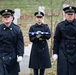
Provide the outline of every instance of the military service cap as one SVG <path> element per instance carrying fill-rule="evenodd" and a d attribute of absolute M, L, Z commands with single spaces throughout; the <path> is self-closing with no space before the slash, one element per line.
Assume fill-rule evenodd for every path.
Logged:
<path fill-rule="evenodd" d="M 64 8 L 63 7 L 63 11 L 67 14 L 74 14 L 76 10 L 76 7 L 72 6 L 69 6 Z"/>
<path fill-rule="evenodd" d="M 44 16 L 44 13 L 40 11 L 36 12 L 35 11 L 34 16 L 41 18 Z"/>
<path fill-rule="evenodd" d="M 13 16 L 14 12 L 13 10 L 9 9 L 5 9 L 0 11 L 0 15 L 5 17 L 6 16 Z"/>

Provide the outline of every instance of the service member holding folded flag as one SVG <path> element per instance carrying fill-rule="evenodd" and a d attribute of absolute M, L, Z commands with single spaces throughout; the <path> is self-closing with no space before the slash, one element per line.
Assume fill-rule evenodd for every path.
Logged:
<path fill-rule="evenodd" d="M 40 69 L 40 75 L 44 75 L 44 72 L 46 68 L 50 68 L 51 67 L 51 63 L 50 59 L 48 46 L 47 42 L 48 38 L 49 40 L 51 36 L 50 30 L 48 26 L 48 25 L 43 23 L 43 19 L 44 13 L 39 11 L 37 13 L 36 11 L 34 15 L 36 18 L 36 24 L 32 25 L 29 30 L 29 40 L 33 43 L 32 46 L 30 57 L 29 68 L 33 68 L 34 72 L 34 75 L 38 75 L 38 69 Z"/>

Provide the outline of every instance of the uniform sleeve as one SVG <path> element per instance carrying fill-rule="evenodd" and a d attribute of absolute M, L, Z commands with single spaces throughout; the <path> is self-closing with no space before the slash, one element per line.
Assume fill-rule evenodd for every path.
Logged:
<path fill-rule="evenodd" d="M 57 25 L 56 30 L 54 36 L 54 41 L 53 50 L 53 54 L 58 54 L 59 50 L 59 47 L 61 39 L 61 34 L 59 25 Z"/>
<path fill-rule="evenodd" d="M 23 35 L 21 30 L 20 29 L 18 33 L 17 46 L 17 52 L 18 56 L 23 56 L 24 52 L 24 42 Z"/>
<path fill-rule="evenodd" d="M 48 32 L 50 34 L 46 34 L 42 35 L 42 37 L 40 38 L 47 39 L 47 40 L 51 37 L 51 33 L 49 28 L 47 24 L 45 27 L 45 32 Z"/>
<path fill-rule="evenodd" d="M 35 34 L 33 35 L 29 34 L 29 40 L 32 42 L 38 42 L 39 41 Z M 29 32 L 34 32 L 32 27 L 30 27 Z"/>

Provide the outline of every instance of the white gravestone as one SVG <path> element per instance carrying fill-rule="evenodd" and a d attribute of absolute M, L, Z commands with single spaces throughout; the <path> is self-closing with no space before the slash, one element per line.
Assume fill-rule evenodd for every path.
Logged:
<path fill-rule="evenodd" d="M 31 49 L 32 43 L 30 44 L 24 48 L 24 55 L 22 61 L 20 63 L 20 68 L 21 70 L 20 75 L 30 75 L 30 74 L 29 61 Z"/>
<path fill-rule="evenodd" d="M 44 13 L 45 13 L 45 7 L 43 6 L 39 6 L 39 11 L 40 11 Z"/>
<path fill-rule="evenodd" d="M 14 20 L 12 21 L 16 24 L 18 24 L 18 20 L 20 17 L 20 9 L 16 8 L 18 9 L 13 10 L 15 11 L 14 16 Z"/>
<path fill-rule="evenodd" d="M 45 7 L 43 6 L 39 6 L 38 12 L 39 11 L 40 11 L 44 13 L 45 15 Z M 43 18 L 43 23 L 44 21 L 44 16 Z"/>
<path fill-rule="evenodd" d="M 67 4 L 63 4 L 63 8 L 70 6 Z M 64 14 L 64 10 L 63 13 L 63 20 L 65 20 Z"/>

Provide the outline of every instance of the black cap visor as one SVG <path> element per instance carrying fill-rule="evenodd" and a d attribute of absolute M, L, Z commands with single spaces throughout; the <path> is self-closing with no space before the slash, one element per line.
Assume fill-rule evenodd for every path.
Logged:
<path fill-rule="evenodd" d="M 35 16 L 38 18 L 42 18 L 44 16 Z"/>
<path fill-rule="evenodd" d="M 65 13 L 71 15 L 75 13 L 75 11 L 65 11 Z"/>
<path fill-rule="evenodd" d="M 12 14 L 3 14 L 2 17 L 6 17 L 13 16 Z"/>

